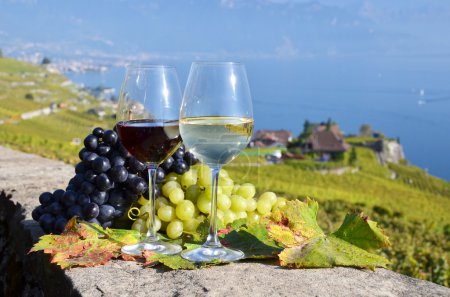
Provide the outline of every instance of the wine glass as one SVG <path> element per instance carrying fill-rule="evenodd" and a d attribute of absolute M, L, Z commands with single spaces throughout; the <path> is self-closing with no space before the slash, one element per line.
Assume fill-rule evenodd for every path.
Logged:
<path fill-rule="evenodd" d="M 252 102 L 244 64 L 229 62 L 194 62 L 191 67 L 180 112 L 180 132 L 184 142 L 197 157 L 201 161 L 210 167 L 212 176 L 210 224 L 209 233 L 205 243 L 200 248 L 183 251 L 181 257 L 196 262 L 206 262 L 214 260 L 219 260 L 225 262 L 235 261 L 244 257 L 243 252 L 223 247 L 220 242 L 217 235 L 217 197 L 218 177 L 221 167 L 234 159 L 248 144 L 251 138 L 253 127 Z"/>
<path fill-rule="evenodd" d="M 157 167 L 175 152 L 181 143 L 178 120 L 181 97 L 181 91 L 175 67 L 160 65 L 129 65 L 127 69 L 124 81 L 120 93 L 117 114 L 117 121 L 116 127 L 121 142 L 132 155 L 147 166 L 149 179 L 149 207 L 150 211 L 148 223 L 148 229 L 145 239 L 138 244 L 122 246 L 122 253 L 134 255 L 141 255 L 143 250 L 147 250 L 157 253 L 171 255 L 181 251 L 181 246 L 161 241 L 155 229 L 155 184 Z"/>

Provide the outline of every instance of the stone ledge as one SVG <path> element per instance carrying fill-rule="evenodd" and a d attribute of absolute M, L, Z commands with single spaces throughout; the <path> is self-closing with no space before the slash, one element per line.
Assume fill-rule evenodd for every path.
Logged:
<path fill-rule="evenodd" d="M 89 268 L 77 268 L 63 272 L 55 265 L 49 263 L 47 256 L 41 253 L 26 254 L 33 244 L 43 233 L 38 224 L 30 220 L 31 209 L 38 204 L 37 198 L 40 192 L 64 187 L 73 174 L 73 167 L 64 163 L 14 151 L 0 147 L 0 172 L 1 188 L 11 191 L 15 189 L 12 200 L 25 206 L 26 220 L 21 222 L 14 221 L 8 222 L 8 229 L 12 231 L 9 240 L 11 247 L 16 253 L 15 257 L 20 260 L 26 273 L 30 274 L 27 281 L 31 281 L 41 290 L 33 290 L 47 296 L 170 296 L 386 296 L 450 296 L 450 289 L 429 282 L 407 277 L 385 269 L 377 269 L 375 272 L 348 268 L 293 270 L 263 263 L 247 261 L 192 271 L 168 271 L 158 268 L 150 268 L 144 269 L 137 263 L 121 261 L 113 261 L 104 266 Z"/>

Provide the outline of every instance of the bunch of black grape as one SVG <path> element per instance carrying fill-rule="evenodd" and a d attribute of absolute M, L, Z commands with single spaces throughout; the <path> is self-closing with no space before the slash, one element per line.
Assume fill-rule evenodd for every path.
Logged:
<path fill-rule="evenodd" d="M 63 231 L 68 220 L 75 216 L 82 220 L 99 224 L 105 228 L 111 226 L 114 219 L 124 216 L 131 204 L 141 196 L 148 197 L 148 184 L 145 179 L 146 173 L 146 166 L 131 155 L 119 141 L 117 133 L 112 130 L 107 130 L 97 127 L 84 140 L 84 147 L 80 150 L 79 155 L 81 162 L 76 165 L 75 170 L 76 175 L 70 180 L 69 184 L 65 190 L 59 189 L 52 193 L 48 192 L 42 193 L 39 198 L 41 205 L 34 209 L 32 213 L 33 219 L 39 222 L 45 232 L 58 234 Z M 159 192 L 158 187 L 154 191 Z"/>
<path fill-rule="evenodd" d="M 179 175 L 181 175 L 190 169 L 190 166 L 195 164 L 200 161 L 195 157 L 193 153 L 187 151 L 183 143 L 172 156 L 168 158 L 158 167 L 156 175 L 156 182 L 159 183 L 163 182 L 168 174 L 173 172 Z"/>

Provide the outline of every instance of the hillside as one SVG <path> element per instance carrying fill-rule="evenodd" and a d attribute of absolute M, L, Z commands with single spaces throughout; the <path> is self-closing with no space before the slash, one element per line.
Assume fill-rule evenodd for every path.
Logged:
<path fill-rule="evenodd" d="M 100 107 L 105 109 L 107 113 L 111 114 L 110 110 L 94 98 L 69 81 L 62 75 L 51 73 L 44 67 L 17 61 L 12 59 L 0 58 L 0 144 L 24 151 L 39 154 L 46 157 L 59 159 L 73 163 L 77 160 L 77 154 L 80 148 L 77 142 L 92 130 L 92 128 L 99 125 L 109 127 L 113 125 L 113 120 L 106 115 L 104 120 L 86 111 Z"/>
<path fill-rule="evenodd" d="M 381 252 L 392 260 L 392 269 L 405 274 L 449 286 L 450 276 L 450 183 L 431 176 L 419 168 L 403 164 L 388 164 L 381 166 L 372 150 L 362 147 L 356 147 L 357 162 L 349 165 L 349 152 L 341 163 L 320 163 L 309 160 L 293 160 L 274 165 L 263 164 L 262 151 L 246 151 L 227 168 L 234 179 L 240 182 L 253 182 L 257 187 L 259 192 L 270 190 L 290 198 L 295 198 L 309 196 L 319 201 L 321 206 L 320 223 L 325 230 L 332 230 L 336 228 L 336 223 L 341 221 L 347 211 L 359 209 L 379 222 L 384 227 L 391 238 L 392 247 Z M 0 145 L 68 162 L 73 164 L 78 161 L 78 152 L 83 144 L 77 143 L 76 139 L 82 140 L 95 126 L 112 127 L 114 123 L 110 116 L 103 120 L 86 112 L 91 108 L 101 106 L 100 102 L 68 81 L 65 77 L 48 72 L 45 68 L 9 59 L 0 58 Z M 46 109 L 50 106 L 59 106 L 46 115 L 41 115 L 28 119 L 23 119 L 24 113 Z M 340 175 L 329 173 L 327 171 L 344 165 L 348 170 Z"/>

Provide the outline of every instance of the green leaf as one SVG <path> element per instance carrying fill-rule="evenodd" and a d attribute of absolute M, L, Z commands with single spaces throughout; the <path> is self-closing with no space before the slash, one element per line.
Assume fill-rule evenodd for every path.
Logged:
<path fill-rule="evenodd" d="M 279 254 L 280 262 L 282 266 L 301 268 L 330 268 L 336 266 L 347 266 L 374 269 L 376 267 L 386 267 L 390 262 L 383 257 L 368 252 L 356 246 L 351 244 L 346 241 L 331 235 L 332 236 L 322 236 L 314 238 L 302 245 L 295 247 L 287 248 Z"/>
<path fill-rule="evenodd" d="M 348 242 L 361 248 L 367 250 L 371 250 L 389 246 L 390 244 L 388 237 L 384 233 L 382 229 L 378 227 L 376 222 L 369 220 L 361 214 L 351 213 L 353 214 L 347 214 L 343 223 L 337 231 L 333 233 L 333 235 Z"/>
<path fill-rule="evenodd" d="M 182 258 L 180 254 L 172 255 L 166 255 L 158 254 L 151 252 L 144 252 L 144 256 L 147 263 L 160 263 L 166 267 L 175 270 L 181 269 L 186 270 L 192 270 L 215 265 L 224 264 L 220 261 L 216 261 L 205 263 L 195 263 L 188 260 Z M 190 244 L 188 243 L 184 245 L 188 250 L 197 248 L 202 245 L 196 244 Z"/>
<path fill-rule="evenodd" d="M 225 234 L 221 238 L 222 244 L 228 247 L 240 250 L 245 253 L 245 258 L 262 258 L 275 257 L 282 249 L 273 239 L 269 238 L 266 226 L 259 224 L 251 224 L 247 226 L 241 222 L 240 227 Z"/>
<path fill-rule="evenodd" d="M 272 214 L 268 224 L 269 234 L 271 238 L 287 247 L 299 245 L 312 238 L 324 235 L 324 234 L 317 222 L 318 203 L 308 198 L 303 202 L 296 200 L 288 201 L 285 207 L 275 210 Z"/>

